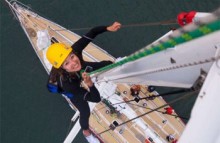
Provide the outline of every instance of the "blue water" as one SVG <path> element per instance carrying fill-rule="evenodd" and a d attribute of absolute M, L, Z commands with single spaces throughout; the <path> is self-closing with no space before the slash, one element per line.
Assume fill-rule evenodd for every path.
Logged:
<path fill-rule="evenodd" d="M 73 115 L 73 111 L 69 107 L 66 102 L 61 96 L 48 93 L 46 88 L 47 74 L 44 69 L 19 24 L 15 19 L 4 1 L 1 1 L 1 14 L 0 18 L 1 26 L 0 28 L 1 72 L 1 143 L 61 143 L 64 139 L 69 128 L 70 120 Z M 100 25 L 107 25 L 119 20 L 124 25 L 136 23 L 156 22 L 175 19 L 179 12 L 195 10 L 201 12 L 211 12 L 220 6 L 220 0 L 193 0 L 189 1 L 183 0 L 179 1 L 175 0 L 138 0 L 134 1 L 130 0 L 125 1 L 113 0 L 87 0 L 83 1 L 75 0 L 67 0 L 63 1 L 57 0 L 22 0 L 22 2 L 29 5 L 40 14 L 67 28 L 75 28 L 90 27 Z M 178 28 L 178 25 L 173 25 L 161 26 L 156 26 L 135 27 L 123 28 L 115 33 L 105 33 L 97 38 L 94 43 L 106 50 L 111 54 L 116 57 L 128 55 L 137 50 L 152 42 L 172 28 Z M 183 103 L 175 106 L 178 113 L 184 116 L 189 116 L 190 110 L 196 97 L 190 99 L 182 102 Z M 86 142 L 81 132 L 73 143 Z M 85 31 L 74 31 L 80 35 L 87 32 Z M 161 92 L 166 91 L 175 90 L 173 89 L 159 89 Z"/>

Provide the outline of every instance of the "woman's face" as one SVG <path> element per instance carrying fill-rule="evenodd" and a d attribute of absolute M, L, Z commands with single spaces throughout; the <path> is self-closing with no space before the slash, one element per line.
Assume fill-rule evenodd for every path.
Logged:
<path fill-rule="evenodd" d="M 81 69 L 81 64 L 79 58 L 74 54 L 73 53 L 69 54 L 69 55 L 66 59 L 62 65 L 62 68 L 68 72 L 74 72 L 82 70 Z"/>

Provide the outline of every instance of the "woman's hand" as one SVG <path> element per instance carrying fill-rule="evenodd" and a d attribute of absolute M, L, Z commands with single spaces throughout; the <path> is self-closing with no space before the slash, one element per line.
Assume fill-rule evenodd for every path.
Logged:
<path fill-rule="evenodd" d="M 92 87 L 93 85 L 93 83 L 89 75 L 85 72 L 83 72 L 82 75 L 83 80 L 85 84 L 89 87 Z"/>
<path fill-rule="evenodd" d="M 117 31 L 121 28 L 121 24 L 118 22 L 114 22 L 112 25 L 107 27 L 107 30 L 113 32 Z"/>

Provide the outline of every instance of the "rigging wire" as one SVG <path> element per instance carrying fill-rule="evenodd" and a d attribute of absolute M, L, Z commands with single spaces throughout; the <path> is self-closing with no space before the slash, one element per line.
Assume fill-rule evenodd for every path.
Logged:
<path fill-rule="evenodd" d="M 157 95 L 153 95 L 146 97 L 139 98 L 139 100 L 144 100 L 142 99 L 151 100 L 154 98 L 159 97 L 163 97 L 171 95 L 176 94 L 187 92 L 194 91 L 191 89 L 183 89 L 175 91 L 174 91 L 161 94 Z M 131 100 L 125 101 L 112 104 L 110 105 L 115 105 L 124 103 L 128 103 L 136 100 L 133 99 Z"/>
<path fill-rule="evenodd" d="M 176 20 L 177 19 L 169 19 L 171 20 L 167 20 L 156 22 L 148 22 L 140 23 L 126 24 L 122 25 L 121 28 L 136 27 L 151 26 L 163 26 L 172 25 L 176 25 L 178 24 Z M 24 7 L 36 13 L 37 15 L 38 16 L 39 16 L 38 13 L 39 14 L 50 20 L 50 18 L 49 18 L 43 14 L 36 10 L 32 9 L 30 5 L 26 5 L 16 0 L 13 1 L 16 2 L 20 4 Z M 88 30 L 94 27 L 94 26 L 92 27 L 88 27 L 74 28 L 70 28 L 58 29 L 54 29 L 54 31 L 61 31 L 72 30 L 77 31 L 84 30 Z"/>
<path fill-rule="evenodd" d="M 69 126 L 67 130 L 66 137 L 67 137 L 70 132 L 74 122 L 71 120 Z"/>
<path fill-rule="evenodd" d="M 157 22 L 150 22 L 140 23 L 126 24 L 121 26 L 121 28 L 137 27 L 150 26 L 158 26 L 162 25 L 160 26 L 172 25 L 176 25 L 177 23 L 175 19 L 171 19 L 173 20 L 168 20 Z M 94 27 L 83 27 L 81 28 L 69 28 L 59 29 L 55 29 L 55 31 L 61 31 L 70 30 L 77 31 L 84 30 L 88 30 Z"/>
<path fill-rule="evenodd" d="M 116 128 L 123 125 L 128 123 L 134 120 L 146 115 L 158 110 L 164 107 L 172 104 L 176 102 L 186 98 L 195 93 L 199 91 L 197 90 L 191 92 L 187 94 L 185 94 L 185 95 L 175 99 L 169 102 L 168 103 L 156 108 L 151 110 L 151 111 L 145 113 L 133 118 L 126 121 L 114 127 Z M 113 129 L 111 128 L 108 129 L 103 131 L 98 134 L 99 135 L 100 135 Z"/>
<path fill-rule="evenodd" d="M 171 116 L 172 116 L 176 118 L 178 117 L 182 119 L 189 120 L 189 118 L 177 115 L 169 114 L 166 113 L 162 111 L 158 111 L 157 109 L 156 113 L 157 112 Z M 139 107 L 150 110 L 154 110 L 150 108 L 149 108 L 139 105 L 131 103 L 128 103 L 128 104 Z"/>
<path fill-rule="evenodd" d="M 157 97 L 163 97 L 171 95 L 176 94 L 187 92 L 194 91 L 191 89 L 183 89 L 179 90 L 170 92 L 163 93 L 158 95 L 152 95 L 147 97 L 139 98 L 139 100 L 144 100 L 142 99 L 151 100 Z M 125 101 L 112 104 L 111 103 L 112 107 L 114 105 L 120 104 L 127 103 L 129 104 L 131 102 L 135 101 L 134 98 L 133 100 L 129 100 Z M 101 110 L 107 107 L 101 107 L 103 108 L 99 108 L 98 110 Z M 104 99 L 108 100 L 107 98 Z M 107 97 L 109 98 L 111 96 Z"/>

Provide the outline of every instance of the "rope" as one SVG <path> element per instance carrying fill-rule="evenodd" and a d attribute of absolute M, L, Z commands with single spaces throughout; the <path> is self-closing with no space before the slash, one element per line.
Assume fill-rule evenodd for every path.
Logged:
<path fill-rule="evenodd" d="M 150 26 L 165 25 L 170 25 L 177 24 L 176 20 L 175 19 L 173 20 L 169 20 L 157 22 L 143 23 L 132 24 L 122 25 L 122 28 L 129 27 L 135 27 L 146 26 Z"/>
<path fill-rule="evenodd" d="M 172 25 L 177 24 L 176 20 L 167 20 L 165 21 L 155 22 L 139 23 L 130 24 L 122 25 L 121 28 L 136 27 L 151 26 L 163 25 L 162 26 L 168 25 Z M 94 27 L 85 27 L 81 28 L 74 28 L 68 29 L 70 28 L 59 29 L 55 29 L 55 31 L 60 31 L 71 30 L 76 31 L 85 30 L 89 30 L 93 28 Z"/>
<path fill-rule="evenodd" d="M 177 45 L 182 43 L 187 42 L 205 35 L 209 34 L 218 30 L 220 30 L 220 20 L 216 20 L 216 21 L 210 23 L 206 25 L 197 27 L 195 30 L 189 32 L 185 32 L 185 34 L 182 28 L 178 31 L 176 31 L 182 33 L 178 36 L 176 37 L 172 37 L 175 35 L 171 35 L 167 40 L 163 42 L 161 41 L 156 45 L 151 45 L 129 56 L 123 60 L 113 64 L 106 66 L 91 73 L 89 74 L 98 74 L 99 72 L 103 72 L 109 70 L 113 68 L 118 67 L 126 63 L 134 61 L 146 56 L 150 55 L 155 53 Z"/>
<path fill-rule="evenodd" d="M 153 109 L 150 111 L 140 115 L 124 122 L 115 127 L 116 128 L 123 125 L 128 123 L 134 120 L 146 115 L 158 110 L 164 107 L 172 104 L 176 102 L 186 98 L 189 97 L 191 96 L 189 95 L 196 93 L 198 90 L 191 92 L 183 96 L 173 100 L 170 102 L 168 102 L 168 103 L 161 106 L 157 108 Z M 98 134 L 99 135 L 100 135 L 113 129 L 110 128 L 108 129 L 103 131 Z"/>
<path fill-rule="evenodd" d="M 143 99 L 148 100 L 152 100 L 157 97 L 162 97 L 169 96 L 175 94 L 180 94 L 181 93 L 193 91 L 192 89 L 180 89 L 180 90 L 169 92 L 164 93 L 157 95 L 152 95 L 147 97 L 139 98 L 139 100 L 145 100 Z M 109 104 L 113 106 L 114 105 L 126 103 L 130 104 L 129 103 L 136 100 L 133 99 L 131 100 L 129 100 L 125 101 L 112 104 Z M 98 110 L 104 109 L 106 107 L 101 107 L 103 108 L 99 108 Z M 107 98 L 104 99 L 109 100 Z M 110 97 L 111 96 L 107 97 L 110 98 Z"/>
<path fill-rule="evenodd" d="M 171 116 L 175 117 L 176 119 L 178 117 L 182 119 L 189 120 L 189 118 L 177 115 L 168 114 L 162 111 L 158 111 L 157 109 L 156 113 L 157 112 Z M 153 109 L 145 107 L 140 105 L 129 103 L 128 104 L 139 107 L 150 110 L 154 110 Z"/>
<path fill-rule="evenodd" d="M 159 97 L 163 97 L 171 95 L 176 94 L 187 92 L 192 91 L 192 89 L 180 89 L 182 90 L 172 91 L 174 92 L 169 92 L 157 95 L 148 96 L 148 97 L 139 98 L 139 100 L 144 100 L 142 99 L 151 100 L 154 98 Z M 122 102 L 120 102 L 113 104 L 110 105 L 115 105 L 124 103 L 128 103 L 136 100 L 133 100 L 135 99 L 131 100 L 129 100 Z"/>

